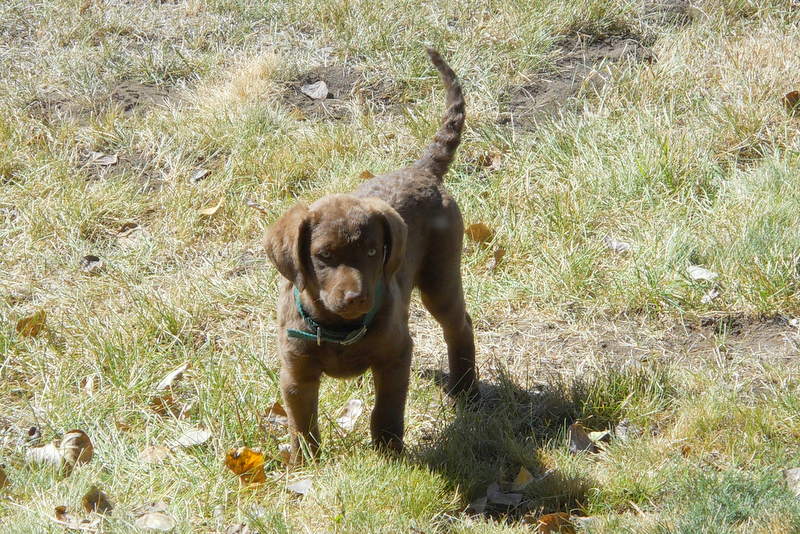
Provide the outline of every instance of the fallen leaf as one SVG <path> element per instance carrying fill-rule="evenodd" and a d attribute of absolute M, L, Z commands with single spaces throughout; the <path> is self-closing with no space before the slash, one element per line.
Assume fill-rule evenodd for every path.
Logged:
<path fill-rule="evenodd" d="M 717 288 L 711 288 L 705 293 L 701 299 L 701 304 L 710 304 L 714 300 L 721 295 L 721 291 Z"/>
<path fill-rule="evenodd" d="M 785 106 L 790 112 L 797 113 L 798 111 L 798 103 L 800 103 L 800 91 L 795 90 L 790 92 L 785 95 L 783 101 Z"/>
<path fill-rule="evenodd" d="M 502 152 L 496 151 L 490 151 L 480 154 L 477 159 L 476 164 L 480 167 L 487 167 L 491 170 L 499 170 L 502 166 L 503 156 Z"/>
<path fill-rule="evenodd" d="M 375 177 L 373 173 L 368 170 L 363 170 L 358 176 L 359 179 L 364 180 L 368 180 Z"/>
<path fill-rule="evenodd" d="M 610 237 L 606 237 L 605 242 L 609 249 L 614 252 L 618 254 L 624 254 L 629 253 L 632 249 L 631 244 L 626 242 L 615 239 Z"/>
<path fill-rule="evenodd" d="M 612 436 L 610 431 L 595 431 L 586 433 L 594 444 L 601 443 L 607 443 L 611 441 Z"/>
<path fill-rule="evenodd" d="M 117 429 L 123 432 L 128 432 L 132 430 L 134 426 L 130 424 L 125 421 L 119 420 L 115 420 L 114 424 Z"/>
<path fill-rule="evenodd" d="M 93 485 L 89 490 L 82 498 L 82 506 L 85 512 L 90 513 L 94 512 L 100 514 L 105 514 L 111 511 L 114 507 L 110 503 L 106 494 Z"/>
<path fill-rule="evenodd" d="M 489 503 L 509 507 L 515 507 L 519 505 L 524 495 L 517 493 L 506 493 L 501 491 L 499 484 L 495 482 L 489 485 L 487 489 L 487 499 Z"/>
<path fill-rule="evenodd" d="M 97 389 L 100 378 L 98 374 L 95 373 L 84 377 L 80 380 L 80 388 L 88 395 L 93 395 Z"/>
<path fill-rule="evenodd" d="M 579 423 L 573 423 L 568 430 L 568 437 L 569 449 L 572 454 L 577 454 L 581 452 L 586 451 L 593 453 L 599 452 L 598 448 L 588 435 L 584 427 Z"/>
<path fill-rule="evenodd" d="M 183 433 L 177 438 L 174 441 L 175 446 L 183 448 L 188 448 L 200 445 L 208 441 L 212 435 L 209 431 L 201 429 L 193 429 Z"/>
<path fill-rule="evenodd" d="M 134 523 L 137 528 L 144 529 L 148 529 L 162 531 L 166 532 L 172 530 L 176 525 L 175 519 L 163 512 L 147 512 L 137 518 Z"/>
<path fill-rule="evenodd" d="M 465 231 L 466 235 L 472 240 L 478 243 L 483 243 L 491 240 L 494 235 L 494 231 L 489 228 L 486 224 L 479 222 L 480 223 L 475 223 L 467 227 Z"/>
<path fill-rule="evenodd" d="M 307 96 L 315 100 L 322 100 L 328 98 L 329 94 L 328 86 L 324 81 L 320 80 L 312 84 L 307 84 L 300 87 L 300 91 Z"/>
<path fill-rule="evenodd" d="M 211 171 L 206 169 L 200 169 L 195 171 L 191 177 L 190 180 L 191 183 L 197 183 L 210 175 Z"/>
<path fill-rule="evenodd" d="M 41 431 L 39 427 L 35 426 L 28 427 L 24 440 L 28 446 L 32 446 L 38 444 L 41 439 Z"/>
<path fill-rule="evenodd" d="M 92 520 L 78 518 L 68 513 L 66 506 L 56 506 L 54 512 L 54 521 L 67 529 L 72 530 L 94 532 L 98 532 L 101 519 L 99 517 Z"/>
<path fill-rule="evenodd" d="M 288 426 L 288 416 L 285 410 L 280 403 L 276 401 L 272 405 L 268 411 L 266 419 L 268 426 L 274 429 L 281 429 Z"/>
<path fill-rule="evenodd" d="M 134 232 L 141 230 L 140 224 L 133 222 L 126 222 L 119 229 L 116 234 L 118 238 L 122 238 L 127 237 Z"/>
<path fill-rule="evenodd" d="M 59 443 L 57 440 L 43 446 L 35 447 L 29 449 L 26 454 L 26 459 L 30 462 L 42 464 L 50 464 L 58 468 L 62 467 L 63 456 L 59 448 Z"/>
<path fill-rule="evenodd" d="M 291 463 L 291 445 L 287 443 L 285 444 L 280 444 L 278 449 L 279 451 L 279 455 L 283 463 L 287 465 Z"/>
<path fill-rule="evenodd" d="M 7 475 L 5 471 L 5 465 L 0 465 L 0 489 L 10 486 L 10 483 Z"/>
<path fill-rule="evenodd" d="M 211 216 L 215 214 L 219 210 L 223 203 L 224 199 L 220 199 L 216 205 L 198 210 L 198 214 L 205 216 Z"/>
<path fill-rule="evenodd" d="M 162 464 L 166 458 L 170 456 L 171 452 L 167 447 L 159 445 L 149 445 L 144 448 L 139 455 L 139 460 L 144 463 L 149 464 Z"/>
<path fill-rule="evenodd" d="M 546 514 L 539 517 L 537 523 L 537 532 L 541 534 L 575 534 L 576 531 L 568 513 L 561 512 L 557 513 Z"/>
<path fill-rule="evenodd" d="M 190 366 L 190 362 L 185 362 L 180 366 L 169 373 L 160 381 L 156 387 L 156 391 L 162 391 L 172 387 L 174 384 L 182 378 L 184 373 L 188 370 Z"/>
<path fill-rule="evenodd" d="M 46 314 L 45 310 L 40 310 L 32 315 L 19 320 L 16 325 L 16 330 L 19 335 L 26 337 L 34 337 L 39 335 L 45 325 L 46 319 Z"/>
<path fill-rule="evenodd" d="M 229 450 L 225 459 L 225 465 L 233 472 L 240 477 L 241 481 L 247 483 L 263 483 L 266 479 L 264 468 L 264 455 L 261 451 L 252 449 L 245 447 Z"/>
<path fill-rule="evenodd" d="M 534 479 L 533 475 L 523 466 L 521 466 L 519 471 L 513 482 L 511 487 L 512 491 L 518 491 L 522 490 L 530 484 Z"/>
<path fill-rule="evenodd" d="M 99 257 L 95 255 L 87 255 L 82 258 L 80 265 L 82 271 L 86 273 L 93 274 L 99 273 L 103 269 L 104 265 L 103 261 Z"/>
<path fill-rule="evenodd" d="M 168 393 L 163 393 L 163 394 L 152 397 L 149 404 L 152 410 L 159 415 L 163 416 L 170 415 L 178 417 L 181 412 L 181 409 L 172 394 Z"/>
<path fill-rule="evenodd" d="M 692 450 L 691 446 L 683 444 L 680 448 L 681 455 L 684 457 L 687 457 L 691 454 Z"/>
<path fill-rule="evenodd" d="M 118 154 L 106 154 L 102 152 L 91 152 L 89 156 L 89 164 L 100 166 L 110 166 L 114 165 L 118 163 Z"/>
<path fill-rule="evenodd" d="M 505 255 L 506 251 L 503 247 L 497 247 L 494 251 L 493 256 L 488 265 L 488 271 L 495 271 L 499 265 Z"/>
<path fill-rule="evenodd" d="M 336 421 L 341 428 L 349 432 L 353 430 L 357 420 L 363 412 L 364 406 L 362 401 L 358 399 L 350 399 L 340 412 L 340 415 Z"/>
<path fill-rule="evenodd" d="M 301 495 L 305 495 L 311 490 L 313 482 L 309 477 L 305 479 L 301 479 L 292 483 L 287 485 L 286 489 L 290 491 Z"/>
<path fill-rule="evenodd" d="M 270 215 L 270 213 L 266 208 L 252 200 L 247 200 L 246 203 L 247 206 L 257 210 L 258 211 L 265 215 Z"/>
<path fill-rule="evenodd" d="M 88 435 L 83 430 L 74 429 L 66 433 L 62 438 L 60 444 L 60 449 L 66 467 L 70 471 L 76 466 L 87 463 L 93 458 L 93 445 Z"/>
<path fill-rule="evenodd" d="M 794 468 L 790 469 L 785 469 L 783 472 L 786 483 L 788 488 L 796 497 L 800 497 L 800 468 Z"/>
<path fill-rule="evenodd" d="M 224 534 L 258 534 L 257 531 L 251 530 L 249 526 L 244 523 L 239 524 L 231 525 L 224 531 Z"/>
<path fill-rule="evenodd" d="M 718 277 L 718 274 L 703 267 L 696 265 L 692 265 L 687 268 L 687 272 L 689 276 L 692 280 L 699 281 L 712 281 Z"/>

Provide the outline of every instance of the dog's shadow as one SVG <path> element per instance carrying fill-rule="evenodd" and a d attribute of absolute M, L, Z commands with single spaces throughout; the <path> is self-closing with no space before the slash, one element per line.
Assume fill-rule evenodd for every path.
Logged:
<path fill-rule="evenodd" d="M 543 447 L 562 449 L 556 454 L 567 454 L 566 429 L 574 421 L 590 419 L 595 428 L 609 428 L 618 422 L 616 413 L 594 413 L 594 402 L 587 402 L 592 394 L 593 385 L 578 381 L 568 384 L 557 378 L 528 389 L 518 386 L 508 374 L 501 373 L 495 383 L 480 382 L 481 399 L 472 404 L 457 401 L 455 412 L 441 427 L 423 437 L 411 451 L 411 458 L 445 477 L 454 487 L 458 487 L 469 501 L 480 501 L 493 483 L 500 483 L 500 491 L 523 494 L 519 504 L 493 503 L 490 497 L 483 513 L 517 520 L 530 512 L 545 513 L 577 510 L 585 503 L 587 492 L 598 484 L 577 467 L 559 467 L 542 452 Z M 515 491 L 510 488 L 521 467 L 525 467 L 534 479 L 523 489 Z M 446 382 L 446 374 L 437 370 L 425 370 L 419 375 L 443 387 Z"/>

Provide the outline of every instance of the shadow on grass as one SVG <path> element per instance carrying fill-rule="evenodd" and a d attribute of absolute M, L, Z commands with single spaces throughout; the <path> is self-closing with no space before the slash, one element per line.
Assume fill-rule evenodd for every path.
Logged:
<path fill-rule="evenodd" d="M 489 485 L 497 481 L 506 491 L 523 465 L 535 479 L 521 491 L 524 497 L 518 506 L 488 505 L 485 514 L 515 520 L 532 511 L 542 513 L 580 511 L 590 490 L 599 484 L 586 474 L 585 462 L 571 461 L 566 441 L 567 427 L 578 420 L 597 430 L 614 428 L 624 416 L 625 403 L 633 397 L 646 397 L 656 401 L 668 399 L 671 393 L 666 373 L 650 370 L 627 372 L 612 370 L 586 379 L 576 379 L 568 383 L 561 378 L 555 378 L 529 389 L 521 387 L 505 372 L 493 383 L 480 382 L 481 399 L 474 407 L 459 403 L 452 418 L 448 418 L 441 428 L 427 436 L 413 452 L 414 459 L 446 477 L 454 487 L 459 487 L 470 501 L 484 496 Z M 440 371 L 425 371 L 421 376 L 443 387 L 447 376 Z M 555 466 L 554 457 L 562 456 Z"/>

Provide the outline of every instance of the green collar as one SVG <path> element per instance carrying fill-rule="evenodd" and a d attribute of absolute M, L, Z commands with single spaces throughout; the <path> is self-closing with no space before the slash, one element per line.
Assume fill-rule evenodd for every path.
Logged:
<path fill-rule="evenodd" d="M 375 300 L 372 308 L 363 318 L 360 325 L 353 329 L 346 329 L 326 328 L 315 321 L 303 308 L 299 291 L 295 286 L 293 290 L 296 307 L 298 312 L 312 332 L 295 329 L 287 329 L 287 335 L 291 338 L 313 340 L 320 346 L 323 342 L 336 343 L 345 346 L 354 344 L 366 335 L 368 327 L 374 319 L 382 304 L 383 298 L 383 283 L 379 280 L 375 292 Z"/>

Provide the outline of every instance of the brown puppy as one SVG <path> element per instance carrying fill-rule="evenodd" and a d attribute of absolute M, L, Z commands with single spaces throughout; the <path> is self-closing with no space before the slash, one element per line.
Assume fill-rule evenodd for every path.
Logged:
<path fill-rule="evenodd" d="M 351 377 L 372 369 L 376 397 L 371 419 L 372 441 L 378 447 L 401 451 L 405 404 L 409 380 L 412 344 L 408 328 L 409 301 L 413 287 L 419 288 L 424 305 L 442 326 L 449 356 L 449 395 L 478 395 L 471 320 L 465 309 L 460 270 L 463 224 L 457 204 L 443 187 L 443 178 L 460 143 L 465 105 L 461 87 L 456 75 L 435 50 L 428 49 L 429 57 L 440 73 L 447 92 L 447 110 L 440 128 L 420 159 L 408 167 L 364 182 L 354 193 L 325 196 L 309 206 L 301 203 L 293 207 L 267 230 L 264 245 L 271 260 L 285 279 L 280 290 L 278 314 L 282 393 L 292 433 L 292 461 L 301 460 L 300 437 L 314 454 L 319 446 L 318 393 L 321 376 Z"/>

